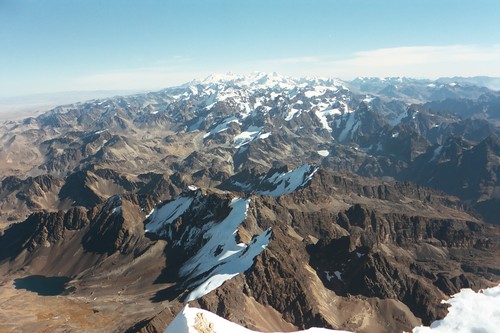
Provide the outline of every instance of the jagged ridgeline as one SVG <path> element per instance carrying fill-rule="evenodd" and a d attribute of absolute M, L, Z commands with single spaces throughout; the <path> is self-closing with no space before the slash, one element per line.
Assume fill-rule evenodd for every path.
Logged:
<path fill-rule="evenodd" d="M 375 79 L 360 78 L 350 82 L 315 78 L 292 79 L 273 74 L 258 73 L 247 76 L 217 76 L 152 93 L 61 106 L 35 118 L 1 123 L 0 248 L 1 301 L 9 301 L 8 315 L 0 318 L 7 330 L 44 329 L 74 331 L 163 332 L 180 312 L 174 324 L 191 317 L 207 326 L 220 320 L 194 308 L 199 307 L 250 329 L 260 331 L 289 331 L 313 327 L 360 332 L 400 332 L 445 317 L 448 307 L 440 301 L 464 288 L 484 288 L 496 285 L 500 277 L 499 180 L 499 93 L 458 80 L 451 82 L 401 78 Z M 22 316 L 22 309 L 36 314 L 37 318 Z"/>

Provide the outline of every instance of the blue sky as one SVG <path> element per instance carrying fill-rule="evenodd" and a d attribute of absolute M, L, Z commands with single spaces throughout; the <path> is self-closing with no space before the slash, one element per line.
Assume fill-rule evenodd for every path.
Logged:
<path fill-rule="evenodd" d="M 348 79 L 358 76 L 412 76 L 433 78 L 456 75 L 467 76 L 481 75 L 500 76 L 500 0 L 463 1 L 459 0 L 328 0 L 256 0 L 252 1 L 228 0 L 186 0 L 180 1 L 132 0 L 0 0 L 0 97 L 39 93 L 78 90 L 131 89 L 156 89 L 181 83 L 213 73 L 265 71 L 273 71 L 292 76 L 324 76 Z"/>

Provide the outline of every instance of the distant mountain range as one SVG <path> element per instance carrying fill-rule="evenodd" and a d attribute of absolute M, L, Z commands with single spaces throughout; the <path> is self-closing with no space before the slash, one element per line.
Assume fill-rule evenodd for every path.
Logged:
<path fill-rule="evenodd" d="M 36 115 L 42 113 L 60 105 L 74 103 L 94 99 L 98 99 L 107 98 L 115 96 L 120 96 L 143 92 L 139 90 L 134 91 L 126 90 L 102 90 L 100 91 L 73 91 L 25 95 L 8 97 L 0 97 L 0 121 L 6 120 L 19 119 Z"/>

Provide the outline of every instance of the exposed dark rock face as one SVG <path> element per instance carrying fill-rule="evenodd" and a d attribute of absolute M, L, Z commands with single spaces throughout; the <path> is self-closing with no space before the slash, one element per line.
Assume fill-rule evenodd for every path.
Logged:
<path fill-rule="evenodd" d="M 102 199 L 90 188 L 86 184 L 86 182 L 91 181 L 97 181 L 97 178 L 89 179 L 88 172 L 83 171 L 72 174 L 68 177 L 66 181 L 64 186 L 60 189 L 59 195 L 61 199 L 66 199 L 73 200 L 76 205 L 83 206 L 88 208 L 92 207 L 97 204 L 102 202 Z"/>
<path fill-rule="evenodd" d="M 260 303 L 271 306 L 283 315 L 286 320 L 301 328 L 318 327 L 331 328 L 331 325 L 318 310 L 318 306 L 311 295 L 313 291 L 310 284 L 310 279 L 303 267 L 304 263 L 308 256 L 305 250 L 304 244 L 298 243 L 291 246 L 288 237 L 279 230 L 274 229 L 274 238 L 269 250 L 265 252 L 263 256 L 258 259 L 251 271 L 246 274 L 247 287 L 243 290 L 247 295 L 253 297 Z"/>
<path fill-rule="evenodd" d="M 458 196 L 469 202 L 491 223 L 498 223 L 498 219 L 494 217 L 495 205 L 488 202 L 495 202 L 499 196 L 497 189 L 500 174 L 499 167 L 500 145 L 497 137 L 488 137 L 476 145 L 467 142 L 460 138 L 450 138 L 445 144 L 433 147 L 417 159 L 410 169 L 405 172 L 403 177 L 444 191 Z"/>
<path fill-rule="evenodd" d="M 82 208 L 73 208 L 65 212 L 61 211 L 52 213 L 44 212 L 39 212 L 31 214 L 25 221 L 13 225 L 3 233 L 0 239 L 1 253 L 0 261 L 4 260 L 8 258 L 13 259 L 24 250 L 32 251 L 39 246 L 49 246 L 56 243 L 64 238 L 65 232 L 75 230 L 80 230 L 88 226 L 90 222 L 86 210 Z"/>
<path fill-rule="evenodd" d="M 55 263 L 65 265 L 58 261 L 58 256 L 67 251 L 78 260 L 79 252 L 93 253 L 98 257 L 118 253 L 124 255 L 139 253 L 150 243 L 144 235 L 143 225 L 144 215 L 143 211 L 151 208 L 154 203 L 149 197 L 141 198 L 133 195 L 111 197 L 106 203 L 88 209 L 81 207 L 72 208 L 66 211 L 33 213 L 24 221 L 13 225 L 0 236 L 1 261 L 9 260 L 15 262 L 25 260 L 15 264 L 29 267 L 32 261 L 37 259 L 37 255 L 47 251 L 53 253 L 47 257 L 45 271 L 50 271 L 50 265 Z M 71 272 L 71 275 L 76 275 L 84 271 L 88 266 L 83 267 Z M 71 251 L 76 251 L 72 255 Z"/>
<path fill-rule="evenodd" d="M 142 225 L 138 223 L 142 217 L 133 210 L 140 206 L 137 196 L 114 196 L 108 200 L 104 206 L 97 213 L 93 212 L 95 215 L 92 222 L 82 239 L 82 247 L 88 251 L 111 254 L 117 252 L 124 254 L 132 252 L 137 248 L 141 247 L 139 243 L 145 238 L 142 235 Z M 135 224 L 128 222 L 127 218 L 137 221 Z"/>

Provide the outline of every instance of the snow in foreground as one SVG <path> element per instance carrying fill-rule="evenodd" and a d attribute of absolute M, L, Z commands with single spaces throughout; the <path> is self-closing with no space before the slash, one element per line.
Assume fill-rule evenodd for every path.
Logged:
<path fill-rule="evenodd" d="M 461 333 L 491 333 L 500 332 L 500 284 L 498 286 L 476 292 L 470 289 L 462 289 L 461 292 L 453 296 L 450 299 L 442 302 L 450 304 L 448 315 L 444 319 L 433 322 L 430 327 L 416 327 L 412 333 L 424 333 L 428 332 L 435 333 L 446 333 L 450 332 Z"/>
<path fill-rule="evenodd" d="M 430 327 L 418 327 L 414 328 L 413 333 L 439 332 L 470 333 L 493 333 L 499 331 L 500 323 L 500 284 L 498 286 L 480 291 L 476 293 L 470 289 L 465 289 L 448 300 L 442 302 L 450 304 L 449 313 L 443 320 L 439 320 L 432 323 Z M 202 332 L 225 333 L 254 333 L 256 332 L 240 326 L 222 318 L 208 311 L 196 308 L 190 308 L 187 304 L 166 329 L 163 333 L 198 333 Z M 312 328 L 301 332 L 315 333 L 350 332 L 317 328 Z"/>
<path fill-rule="evenodd" d="M 253 331 L 238 325 L 220 317 L 208 311 L 196 308 L 190 308 L 187 304 L 184 308 L 176 317 L 163 333 L 198 333 L 202 332 L 225 333 L 254 333 L 257 331 Z M 298 332 L 317 333 L 331 333 L 335 332 L 340 333 L 348 333 L 350 332 L 316 328 L 312 328 L 307 330 Z"/>

